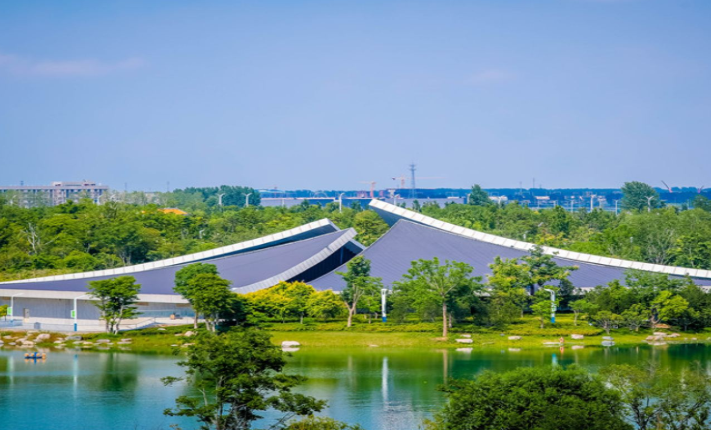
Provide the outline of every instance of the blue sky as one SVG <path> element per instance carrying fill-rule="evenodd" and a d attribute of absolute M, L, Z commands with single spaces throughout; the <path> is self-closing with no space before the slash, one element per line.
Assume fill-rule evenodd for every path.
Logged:
<path fill-rule="evenodd" d="M 661 179 L 673 186 L 711 186 L 711 2 L 707 0 L 273 1 L 0 1 L 0 184 L 39 184 L 57 180 L 91 179 L 119 188 L 164 190 L 168 180 L 173 187 L 233 184 L 280 188 L 345 189 L 368 188 L 359 181 L 376 180 L 378 189 L 395 185 L 391 178 L 407 172 L 407 165 L 414 160 L 420 176 L 441 178 L 419 181 L 421 186 L 467 187 L 476 182 L 486 187 L 530 186 L 533 178 L 545 187 L 616 187 L 629 180 L 642 180 L 661 187 Z"/>

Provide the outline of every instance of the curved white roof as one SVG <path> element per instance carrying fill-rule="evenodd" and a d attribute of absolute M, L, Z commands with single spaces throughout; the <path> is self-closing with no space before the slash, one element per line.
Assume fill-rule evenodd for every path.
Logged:
<path fill-rule="evenodd" d="M 442 221 L 433 218 L 380 200 L 375 199 L 370 202 L 369 206 L 381 215 L 391 225 L 400 219 L 404 219 L 479 241 L 529 252 L 536 244 L 511 239 L 466 228 Z M 706 270 L 653 264 L 580 253 L 551 247 L 543 246 L 543 252 L 570 261 L 627 269 L 631 269 L 680 276 L 689 276 L 696 278 L 711 279 L 711 270 Z"/>

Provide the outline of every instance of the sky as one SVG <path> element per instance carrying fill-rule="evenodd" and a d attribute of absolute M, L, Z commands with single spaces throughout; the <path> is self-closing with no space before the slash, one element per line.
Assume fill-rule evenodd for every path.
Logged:
<path fill-rule="evenodd" d="M 226 184 L 285 189 L 367 189 L 366 181 L 376 181 L 378 190 L 398 185 L 392 178 L 408 174 L 408 164 L 415 162 L 420 187 L 468 187 L 475 183 L 490 188 L 543 186 L 548 188 L 615 187 L 636 179 L 657 186 L 711 186 L 711 0 L 590 0 L 274 1 L 180 0 L 62 1 L 0 0 L 0 185 L 47 184 L 52 181 L 89 179 L 118 189 L 149 190 Z"/>

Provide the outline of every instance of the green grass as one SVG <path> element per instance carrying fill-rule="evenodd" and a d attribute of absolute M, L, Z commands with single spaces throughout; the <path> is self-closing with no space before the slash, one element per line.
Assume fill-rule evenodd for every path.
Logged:
<path fill-rule="evenodd" d="M 485 348 L 524 348 L 529 349 L 546 348 L 545 342 L 556 342 L 563 336 L 566 345 L 578 345 L 599 346 L 606 332 L 581 321 L 575 327 L 572 315 L 559 314 L 555 325 L 546 324 L 544 328 L 540 328 L 540 321 L 528 316 L 502 330 L 481 327 L 470 324 L 461 324 L 452 328 L 446 339 L 441 337 L 441 323 L 431 322 L 415 322 L 399 324 L 375 322 L 369 323 L 364 319 L 360 319 L 349 329 L 344 321 L 327 322 L 307 321 L 303 325 L 297 322 L 277 323 L 271 322 L 263 324 L 263 328 L 271 333 L 275 344 L 279 344 L 283 341 L 297 341 L 305 347 L 334 348 L 349 347 L 410 347 L 453 348 L 462 347 Z M 192 331 L 192 325 L 183 325 L 123 332 L 116 336 L 103 333 L 80 334 L 86 342 L 95 342 L 100 339 L 109 339 L 113 345 L 100 347 L 105 350 L 163 354 L 172 353 L 177 346 L 190 342 L 190 338 L 175 335 Z M 617 345 L 641 345 L 654 330 L 644 329 L 636 333 L 621 327 L 610 333 Z M 684 343 L 711 342 L 711 329 L 696 333 L 685 333 L 668 343 Z M 54 341 L 67 335 L 52 333 L 51 339 L 36 346 L 40 347 L 55 347 Z M 456 338 L 463 338 L 462 334 L 471 334 L 472 344 L 461 344 L 456 342 Z M 118 340 L 127 338 L 132 340 L 130 345 L 117 345 Z M 585 334 L 584 340 L 572 340 L 570 334 Z M 18 331 L 1 333 L 3 336 L 9 333 L 19 338 L 24 334 Z M 508 340 L 509 336 L 521 336 L 522 340 Z M 93 350 L 99 347 L 95 346 L 83 349 Z M 67 342 L 67 347 L 74 346 L 71 342 Z M 675 330 L 659 330 L 671 333 Z"/>

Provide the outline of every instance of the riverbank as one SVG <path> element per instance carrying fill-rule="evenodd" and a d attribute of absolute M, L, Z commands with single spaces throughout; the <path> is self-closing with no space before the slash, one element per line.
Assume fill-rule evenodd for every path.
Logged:
<path fill-rule="evenodd" d="M 441 325 L 434 323 L 424 323 L 400 324 L 362 321 L 349 328 L 342 322 L 324 322 L 308 321 L 302 324 L 296 322 L 280 323 L 266 323 L 262 327 L 271 333 L 275 344 L 285 341 L 297 341 L 304 347 L 332 348 L 355 347 L 365 348 L 384 347 L 394 348 L 423 347 L 427 348 L 532 349 L 559 347 L 561 337 L 564 345 L 570 347 L 601 346 L 607 333 L 600 329 L 583 323 L 575 325 L 571 315 L 561 315 L 555 325 L 548 325 L 541 329 L 537 320 L 528 317 L 502 330 L 498 330 L 470 325 L 460 325 L 453 327 L 446 338 L 441 337 Z M 77 348 L 88 350 L 102 350 L 145 353 L 168 354 L 191 343 L 191 335 L 195 332 L 190 324 L 182 326 L 155 327 L 109 335 L 104 333 L 78 334 L 44 333 L 33 331 L 10 331 L 0 332 L 0 339 L 4 344 L 4 348 L 22 348 L 27 350 Z M 711 331 L 689 333 L 679 332 L 672 329 L 642 329 L 637 333 L 624 328 L 618 328 L 609 332 L 616 346 L 627 346 L 647 344 L 647 338 L 656 331 L 671 335 L 678 332 L 678 337 L 668 336 L 664 339 L 652 342 L 661 346 L 666 344 L 711 343 Z M 577 335 L 583 339 L 573 339 L 572 335 Z M 79 340 L 71 336 L 81 336 Z"/>

